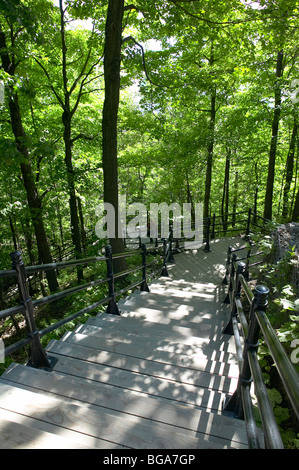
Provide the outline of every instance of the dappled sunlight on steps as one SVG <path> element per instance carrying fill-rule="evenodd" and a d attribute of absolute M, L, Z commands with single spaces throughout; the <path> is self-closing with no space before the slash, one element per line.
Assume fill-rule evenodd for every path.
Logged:
<path fill-rule="evenodd" d="M 198 250 L 175 255 L 175 263 L 167 266 L 169 277 L 162 277 L 152 282 L 149 293 L 136 291 L 129 297 L 119 302 L 121 317 L 100 313 L 64 336 L 60 341 L 52 340 L 47 347 L 48 354 L 58 359 L 52 371 L 38 370 L 13 363 L 0 379 L 1 404 L 0 409 L 0 448 L 79 448 L 200 449 L 247 448 L 246 428 L 244 422 L 221 414 L 224 395 L 233 393 L 237 385 L 238 371 L 234 342 L 230 336 L 222 335 L 222 330 L 229 317 L 228 307 L 222 303 L 225 293 L 221 282 L 224 276 L 227 249 L 229 244 L 241 247 L 242 239 L 213 240 L 211 254 Z"/>

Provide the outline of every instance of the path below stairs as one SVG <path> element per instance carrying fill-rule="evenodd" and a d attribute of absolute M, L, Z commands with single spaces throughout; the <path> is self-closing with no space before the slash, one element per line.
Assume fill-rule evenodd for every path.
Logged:
<path fill-rule="evenodd" d="M 241 238 L 213 240 L 211 244 L 212 252 L 206 253 L 202 250 L 186 252 L 175 255 L 175 264 L 168 266 L 169 277 L 161 277 L 151 284 L 149 293 L 136 291 L 127 299 L 119 303 L 121 316 L 99 314 L 63 337 L 60 341 L 52 340 L 47 347 L 48 354 L 58 359 L 53 371 L 38 370 L 13 363 L 0 379 L 0 448 L 91 448 L 114 449 L 126 448 L 143 449 L 200 449 L 247 448 L 245 423 L 222 415 L 221 408 L 224 396 L 233 393 L 237 384 L 238 370 L 233 338 L 221 333 L 229 317 L 229 307 L 222 304 L 226 289 L 221 283 L 224 276 L 227 250 L 229 245 L 237 246 L 243 244 Z"/>

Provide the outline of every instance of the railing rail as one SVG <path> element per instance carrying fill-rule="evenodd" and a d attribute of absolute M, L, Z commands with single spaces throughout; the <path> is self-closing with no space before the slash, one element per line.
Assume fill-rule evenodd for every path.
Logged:
<path fill-rule="evenodd" d="M 236 252 L 241 250 L 228 248 L 226 280 L 228 285 L 228 293 L 224 301 L 230 304 L 231 310 L 230 320 L 222 333 L 234 335 L 240 374 L 237 388 L 233 395 L 226 399 L 224 407 L 224 413 L 231 414 L 246 421 L 248 440 L 250 448 L 260 448 L 258 433 L 253 413 L 253 407 L 250 392 L 251 383 L 254 383 L 254 388 L 257 399 L 263 429 L 266 448 L 283 448 L 283 444 L 263 378 L 258 359 L 259 336 L 262 334 L 268 347 L 282 381 L 284 388 L 298 419 L 299 419 L 299 375 L 279 340 L 266 314 L 269 290 L 266 286 L 260 285 L 251 290 L 244 276 L 247 264 L 237 259 Z M 241 298 L 241 292 L 244 293 L 249 304 L 249 319 L 247 320 Z M 244 341 L 240 341 L 243 335 Z"/>
<path fill-rule="evenodd" d="M 20 301 L 19 305 L 0 311 L 0 319 L 13 316 L 18 313 L 24 314 L 27 328 L 27 337 L 5 348 L 5 357 L 9 356 L 29 344 L 30 346 L 28 365 L 38 368 L 45 368 L 50 370 L 53 366 L 53 359 L 47 355 L 42 346 L 40 339 L 44 336 L 86 313 L 90 312 L 102 305 L 107 304 L 107 313 L 119 315 L 120 313 L 115 299 L 130 290 L 139 286 L 142 291 L 148 291 L 147 278 L 147 267 L 157 264 L 167 257 L 165 253 L 147 264 L 147 255 L 151 253 L 156 253 L 156 249 L 147 250 L 145 245 L 142 245 L 141 250 L 127 252 L 113 256 L 111 248 L 109 244 L 105 249 L 105 256 L 92 257 L 83 259 L 71 260 L 35 266 L 25 266 L 22 258 L 22 254 L 19 250 L 11 253 L 13 270 L 1 271 L 2 277 L 10 276 L 17 277 Z M 97 263 L 100 262 L 106 262 L 107 268 L 107 276 L 103 278 L 98 279 L 46 296 L 33 300 L 29 294 L 27 279 L 29 275 L 35 272 L 73 267 L 84 264 Z M 50 303 L 64 298 L 68 296 L 102 284 L 108 284 L 108 295 L 77 312 L 39 331 L 36 325 L 35 319 L 34 310 L 42 305 Z M 141 255 L 141 265 L 116 274 L 114 274 L 113 267 L 113 260 L 126 258 L 134 255 Z M 141 279 L 116 292 L 114 288 L 115 280 L 138 271 L 142 271 L 142 275 Z"/>
<path fill-rule="evenodd" d="M 90 312 L 107 303 L 107 313 L 120 315 L 116 299 L 125 293 L 139 286 L 144 291 L 148 291 L 147 276 L 147 269 L 162 261 L 162 268 L 161 275 L 168 276 L 167 264 L 175 262 L 173 255 L 174 251 L 181 249 L 178 242 L 187 238 L 175 238 L 171 226 L 167 239 L 155 240 L 155 248 L 148 249 L 139 236 L 137 241 L 139 249 L 119 254 L 113 255 L 110 245 L 105 247 L 105 255 L 68 260 L 33 266 L 25 266 L 22 257 L 22 251 L 16 251 L 11 254 L 12 260 L 12 269 L 0 271 L 0 280 L 11 277 L 16 278 L 18 287 L 20 301 L 18 305 L 0 310 L 0 319 L 13 316 L 19 313 L 24 314 L 27 330 L 27 337 L 5 348 L 5 357 L 10 355 L 29 344 L 30 346 L 28 365 L 50 369 L 53 367 L 53 359 L 47 355 L 43 348 L 40 340 L 44 336 L 86 313 Z M 32 301 L 28 284 L 31 275 L 52 270 L 59 270 L 102 262 L 106 262 L 106 277 L 94 280 L 47 296 L 47 295 Z M 77 312 L 39 331 L 35 321 L 34 310 L 41 306 L 64 298 L 71 295 L 103 284 L 108 284 L 108 295 Z M 210 217 L 202 221 L 204 251 L 208 253 L 211 249 L 210 240 L 215 238 L 216 234 L 228 233 L 232 230 L 245 232 L 245 236 L 249 236 L 252 220 L 252 216 L 259 217 L 250 210 L 235 214 L 233 214 L 233 228 L 228 228 L 230 221 L 226 220 L 225 231 L 223 221 L 221 230 L 221 223 L 217 223 L 218 216 Z M 119 273 L 115 274 L 113 270 L 113 261 L 117 259 L 126 258 L 135 255 L 141 255 L 141 265 Z M 142 274 L 141 279 L 115 293 L 115 280 L 140 270 Z M 158 259 L 148 263 L 147 260 L 148 254 L 160 253 Z M 234 224 L 238 223 L 235 216 L 241 215 L 242 228 L 235 229 Z M 236 325 L 232 322 L 232 330 L 236 330 Z M 232 259 L 235 259 L 236 253 L 233 253 Z M 232 291 L 232 283 L 229 290 Z M 242 216 L 247 213 L 247 217 Z M 241 354 L 239 360 L 241 364 Z"/>

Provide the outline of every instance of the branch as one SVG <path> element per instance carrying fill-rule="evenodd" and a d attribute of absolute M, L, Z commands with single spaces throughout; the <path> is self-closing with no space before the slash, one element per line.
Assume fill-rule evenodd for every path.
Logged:
<path fill-rule="evenodd" d="M 145 59 L 145 55 L 143 46 L 135 40 L 132 36 L 127 36 L 129 37 L 124 38 L 122 42 L 122 44 L 131 40 L 136 45 L 141 49 L 142 57 L 142 61 L 144 70 L 146 77 L 151 84 L 158 87 L 171 89 L 175 88 L 179 88 L 183 85 L 176 86 L 173 86 L 161 85 L 157 83 L 153 82 L 153 81 L 148 74 Z"/>
<path fill-rule="evenodd" d="M 58 101 L 62 108 L 65 110 L 65 106 L 63 101 L 58 94 L 52 84 L 51 81 L 50 77 L 48 72 L 41 62 L 35 57 L 33 57 L 34 59 L 40 67 L 41 67 L 45 74 L 48 80 L 49 84 L 49 85 L 51 89 Z"/>
<path fill-rule="evenodd" d="M 72 110 L 71 111 L 71 115 L 73 116 L 78 106 L 83 93 L 83 89 L 86 84 L 88 84 L 95 79 L 99 77 L 96 77 L 92 79 L 87 82 L 86 81 L 92 72 L 93 70 L 99 63 L 103 58 L 104 57 L 104 53 L 95 63 L 91 65 L 90 69 L 86 72 L 85 76 L 82 80 L 81 82 L 79 91 L 77 99 L 75 104 Z"/>
<path fill-rule="evenodd" d="M 82 133 L 79 134 L 70 141 L 73 143 L 78 140 L 81 139 L 87 140 L 90 141 L 94 140 L 100 133 L 100 132 L 94 136 L 87 136 L 86 134 Z"/>
<path fill-rule="evenodd" d="M 190 12 L 180 5 L 177 3 L 190 3 L 193 1 L 198 1 L 196 0 L 167 0 L 172 3 L 178 8 L 191 17 L 205 22 L 209 24 L 210 26 L 231 25 L 239 24 L 248 22 L 252 21 L 252 18 L 243 20 L 227 21 L 223 22 L 219 21 L 214 21 Z M 256 19 L 261 21 L 265 19 L 266 18 L 258 18 Z"/>
<path fill-rule="evenodd" d="M 49 191 L 50 192 L 53 188 L 53 186 L 51 187 L 46 190 L 41 194 L 40 199 L 42 201 Z"/>
<path fill-rule="evenodd" d="M 131 10 L 135 10 L 139 12 L 142 12 L 143 14 L 143 10 L 139 7 L 132 4 L 125 6 L 123 10 L 124 12 L 127 11 Z"/>

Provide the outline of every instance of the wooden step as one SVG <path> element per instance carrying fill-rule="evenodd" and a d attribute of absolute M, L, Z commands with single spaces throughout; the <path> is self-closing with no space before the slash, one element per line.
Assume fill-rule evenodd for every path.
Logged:
<path fill-rule="evenodd" d="M 228 307 L 223 308 L 221 305 L 214 303 L 213 305 L 208 303 L 198 305 L 196 309 L 181 300 L 181 304 L 175 303 L 171 303 L 171 298 L 160 300 L 157 297 L 153 300 L 148 302 L 145 295 L 145 297 L 132 299 L 123 303 L 118 304 L 121 312 L 121 316 L 131 317 L 131 316 L 135 317 L 139 316 L 139 318 L 147 321 L 151 321 L 163 324 L 168 324 L 172 321 L 180 321 L 182 326 L 191 326 L 209 321 L 216 325 L 218 324 L 220 333 L 222 325 L 228 321 L 230 316 Z"/>
<path fill-rule="evenodd" d="M 120 354 L 131 355 L 141 358 L 154 360 L 158 362 L 163 362 L 172 363 L 172 359 L 173 355 L 194 356 L 196 361 L 198 356 L 203 357 L 211 361 L 219 361 L 223 362 L 227 361 L 236 364 L 235 351 L 235 345 L 231 336 L 229 339 L 223 338 L 219 341 L 212 341 L 207 338 L 203 338 L 189 337 L 180 342 L 164 340 L 159 338 L 151 337 L 138 338 L 137 335 L 125 338 L 123 334 L 117 341 L 117 333 L 113 335 L 113 339 L 103 338 L 98 340 L 90 336 L 90 341 L 91 347 L 102 349 Z M 70 341 L 73 336 L 80 333 L 72 332 L 74 333 L 68 333 L 61 339 Z M 89 346 L 87 338 L 81 338 L 82 343 L 85 342 L 85 345 Z M 159 357 L 161 354 L 161 361 Z M 170 359 L 167 359 L 168 355 Z"/>
<path fill-rule="evenodd" d="M 146 370 L 138 372 L 126 369 L 125 361 L 118 358 L 112 357 L 108 354 L 95 354 L 94 350 L 80 346 L 61 343 L 63 344 L 52 344 L 50 355 L 59 359 L 54 368 L 54 370 L 61 373 L 79 376 L 83 378 L 118 387 L 122 389 L 127 389 L 155 397 L 159 396 L 166 399 L 184 404 L 196 405 L 201 408 L 215 410 L 220 410 L 223 402 L 224 393 L 211 389 L 200 387 L 163 378 L 149 375 Z"/>
<path fill-rule="evenodd" d="M 208 319 L 204 319 L 198 324 L 187 326 L 181 326 L 181 322 L 175 320 L 171 321 L 167 324 L 149 321 L 141 319 L 136 316 L 132 318 L 131 316 L 126 317 L 122 317 L 103 314 L 98 316 L 95 318 L 90 318 L 85 324 L 87 330 L 89 325 L 92 326 L 96 326 L 104 330 L 109 334 L 115 332 L 115 334 L 121 333 L 154 338 L 166 338 L 170 341 L 180 341 L 180 337 L 184 340 L 189 337 L 193 337 L 210 338 L 214 340 L 223 336 L 221 332 L 224 328 L 227 322 L 216 323 L 212 322 Z M 227 337 L 225 338 L 228 340 L 231 338 Z"/>
<path fill-rule="evenodd" d="M 170 425 L 154 422 L 126 414 L 124 418 L 117 412 L 81 402 L 77 405 L 69 399 L 40 393 L 36 390 L 16 385 L 6 380 L 0 379 L 1 408 L 10 411 L 21 414 L 52 424 L 79 432 L 97 438 L 100 446 L 107 443 L 129 448 L 142 449 L 191 449 L 204 448 L 215 449 L 228 447 L 227 441 L 217 439 L 217 443 L 210 440 L 208 435 L 189 431 L 178 432 Z M 206 418 L 208 419 L 213 415 L 207 414 Z"/>
<path fill-rule="evenodd" d="M 85 449 L 92 448 L 92 443 L 90 440 L 90 447 L 81 442 L 85 441 L 84 436 L 78 434 L 77 439 L 72 440 L 49 431 L 46 431 L 40 428 L 45 428 L 49 430 L 51 426 L 47 426 L 46 423 L 40 422 L 40 427 L 35 427 L 37 421 L 19 414 L 4 410 L 0 408 L 0 449 L 11 449 L 13 450 L 22 449 Z M 57 431 L 57 426 L 52 426 L 52 431 Z M 72 432 L 71 434 L 76 434 Z"/>
<path fill-rule="evenodd" d="M 198 302 L 194 301 L 193 303 L 187 301 L 173 296 L 163 297 L 156 294 L 147 293 L 147 295 L 139 295 L 123 303 L 119 302 L 118 305 L 121 312 L 121 316 L 132 316 L 137 317 L 136 313 L 145 320 L 156 322 L 162 324 L 168 324 L 172 322 L 177 322 L 181 326 L 192 327 L 196 328 L 200 324 L 211 323 L 218 327 L 219 331 L 221 332 L 222 325 L 228 321 L 230 317 L 230 312 L 227 305 L 223 306 L 215 302 Z"/>
<path fill-rule="evenodd" d="M 132 329 L 125 327 L 126 320 L 104 321 L 97 319 L 90 319 L 84 324 L 79 324 L 74 333 L 75 334 L 83 334 L 90 337 L 97 337 L 101 342 L 97 343 L 102 345 L 102 341 L 110 342 L 106 349 L 110 350 L 111 342 L 118 342 L 129 345 L 128 349 L 132 344 L 134 356 L 140 357 L 140 352 L 135 352 L 135 347 L 140 350 L 140 342 L 144 347 L 142 354 L 142 358 L 150 358 L 159 362 L 164 362 L 173 364 L 175 358 L 175 364 L 183 363 L 186 368 L 188 363 L 193 364 L 193 368 L 200 370 L 216 371 L 215 368 L 223 375 L 231 377 L 238 377 L 239 371 L 234 356 L 226 353 L 226 363 L 221 358 L 221 353 L 208 347 L 199 349 L 196 344 L 187 346 L 190 341 L 190 337 L 186 339 L 187 345 L 183 342 L 174 343 L 175 337 L 172 342 L 163 341 L 164 336 L 163 333 L 151 328 L 147 330 L 145 326 L 143 333 L 132 325 Z M 214 355 L 215 359 L 211 361 L 208 354 Z M 217 342 L 217 347 L 224 344 Z M 171 353 L 176 352 L 176 357 Z M 130 354 L 127 348 L 127 354 Z M 171 334 L 167 335 L 171 338 Z M 147 344 L 150 347 L 146 348 Z M 193 359 L 190 355 L 193 354 Z M 217 367 L 216 362 L 219 363 Z"/>
<path fill-rule="evenodd" d="M 163 322 L 154 321 L 155 317 L 145 321 L 142 316 L 134 315 L 112 315 L 104 313 L 98 313 L 96 316 L 89 319 L 85 324 L 96 324 L 103 327 L 108 327 L 109 324 L 118 329 L 122 329 L 132 333 L 136 332 L 136 334 L 149 331 L 154 335 L 159 334 L 167 335 L 169 330 L 176 332 L 184 336 L 194 336 L 203 337 L 208 328 L 212 329 L 216 328 L 220 329 L 220 334 L 222 337 L 221 328 L 227 324 L 228 320 L 221 320 L 211 319 L 198 315 L 194 322 L 188 319 L 184 320 L 167 319 L 167 321 Z M 229 340 L 229 336 L 225 336 L 222 338 Z"/>
<path fill-rule="evenodd" d="M 88 336 L 83 334 L 71 333 L 67 333 L 61 342 L 65 342 L 94 349 L 100 352 L 109 352 L 113 362 L 116 360 L 123 364 L 122 368 L 132 371 L 146 374 L 152 376 L 187 384 L 208 388 L 227 393 L 233 393 L 236 388 L 237 383 L 237 379 L 233 377 L 227 377 L 215 374 L 211 374 L 206 372 L 191 370 L 184 367 L 171 365 L 169 362 L 164 363 L 146 359 L 143 356 L 142 351 L 138 351 L 136 343 L 126 343 L 122 342 L 99 339 L 95 336 Z"/>
<path fill-rule="evenodd" d="M 14 383 L 36 389 L 52 396 L 53 394 L 70 400 L 79 405 L 81 401 L 96 406 L 122 413 L 124 417 L 128 414 L 155 422 L 171 425 L 173 430 L 178 432 L 205 433 L 205 428 L 201 431 L 199 425 L 206 417 L 205 412 L 197 407 L 172 401 L 159 397 L 153 397 L 146 394 L 142 394 L 80 378 L 55 372 L 49 372 L 37 370 L 29 371 L 26 366 L 12 365 L 3 378 Z M 222 439 L 229 440 L 231 447 L 248 444 L 244 422 L 216 414 L 209 419 L 210 425 L 210 434 Z"/>
<path fill-rule="evenodd" d="M 180 345 L 177 343 L 171 343 L 164 341 L 165 342 L 160 342 L 154 350 L 143 349 L 139 354 L 139 356 L 142 352 L 142 358 L 165 364 L 170 364 L 183 367 L 190 369 L 202 371 L 224 375 L 228 377 L 238 377 L 238 367 L 234 354 L 214 349 L 209 349 L 208 347 L 198 350 L 191 346 L 185 345 Z M 51 348 L 51 342 L 49 347 Z"/>

